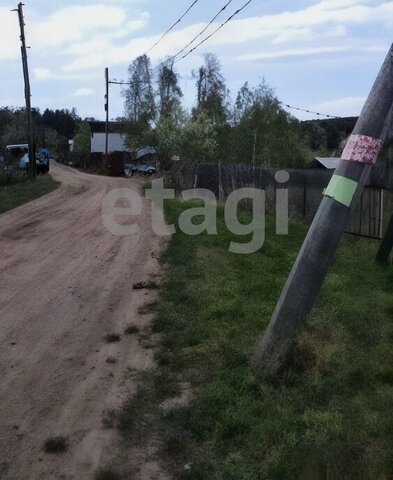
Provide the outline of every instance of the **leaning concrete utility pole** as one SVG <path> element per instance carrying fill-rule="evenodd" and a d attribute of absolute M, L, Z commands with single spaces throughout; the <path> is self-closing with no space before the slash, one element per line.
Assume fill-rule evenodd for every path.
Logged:
<path fill-rule="evenodd" d="M 23 12 L 23 4 L 19 2 L 17 10 L 18 14 L 20 27 L 21 51 L 25 89 L 26 114 L 28 135 L 29 155 L 29 179 L 34 180 L 36 175 L 35 160 L 33 127 L 31 105 L 31 95 L 29 75 L 27 53 L 25 37 L 24 26 L 25 26 Z"/>
<path fill-rule="evenodd" d="M 376 161 L 383 144 L 384 125 L 393 102 L 393 46 L 392 46 L 378 76 L 356 125 L 352 135 L 349 139 L 342 155 L 340 163 L 324 193 L 324 197 L 281 295 L 270 323 L 262 338 L 254 359 L 254 365 L 258 373 L 266 378 L 275 378 L 288 363 L 299 331 L 304 326 L 325 278 L 348 222 L 351 210 L 356 204 L 367 180 L 372 166 Z"/>

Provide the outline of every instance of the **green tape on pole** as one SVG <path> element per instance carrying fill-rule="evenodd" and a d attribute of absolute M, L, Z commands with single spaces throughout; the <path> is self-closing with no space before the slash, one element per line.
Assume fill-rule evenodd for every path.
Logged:
<path fill-rule="evenodd" d="M 338 202 L 348 207 L 350 207 L 358 186 L 358 183 L 352 180 L 339 175 L 334 174 L 328 186 L 323 194 L 332 198 Z"/>

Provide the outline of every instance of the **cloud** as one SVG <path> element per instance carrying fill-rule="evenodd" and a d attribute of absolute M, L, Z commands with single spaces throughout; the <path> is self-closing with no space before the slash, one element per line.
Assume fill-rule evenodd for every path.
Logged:
<path fill-rule="evenodd" d="M 46 68 L 34 68 L 33 71 L 34 76 L 36 80 L 41 81 L 45 81 L 50 80 L 54 77 L 53 76 L 50 70 Z"/>
<path fill-rule="evenodd" d="M 41 20 L 37 19 L 29 28 L 30 32 L 29 38 L 32 44 L 37 48 L 49 48 L 58 47 L 70 42 L 79 41 L 86 38 L 94 32 L 98 30 L 108 30 L 117 28 L 123 25 L 126 20 L 126 11 L 122 8 L 97 4 L 93 5 L 74 5 L 59 10 L 53 14 Z"/>
<path fill-rule="evenodd" d="M 91 80 L 96 78 L 99 76 L 93 72 L 87 72 L 71 74 L 55 73 L 49 69 L 44 67 L 36 67 L 32 69 L 33 75 L 34 80 L 38 82 L 44 82 L 56 80 L 62 81 L 75 80 Z"/>
<path fill-rule="evenodd" d="M 90 52 L 93 39 L 104 39 L 105 41 L 97 44 L 95 52 L 98 56 L 102 46 L 108 47 L 114 39 L 130 34 L 141 29 L 148 24 L 150 17 L 148 12 L 130 12 L 129 7 L 120 3 L 115 5 L 106 5 L 98 3 L 87 5 L 74 5 L 59 9 L 50 15 L 44 16 L 40 15 L 35 11 L 25 7 L 25 16 L 28 20 L 26 24 L 26 36 L 28 44 L 32 46 L 35 53 L 52 51 L 56 48 L 61 48 L 68 46 L 69 50 L 64 52 L 73 55 L 82 55 Z M 17 13 L 9 11 L 14 7 L 10 5 L 9 7 L 0 7 L 0 60 L 13 60 L 20 57 L 19 28 Z M 89 45 L 89 52 L 84 46 Z"/>
<path fill-rule="evenodd" d="M 330 111 L 332 115 L 343 116 L 358 116 L 360 113 L 366 101 L 366 97 L 362 96 L 356 97 L 352 96 L 348 96 L 343 98 L 328 100 L 312 105 L 309 109 L 329 114 Z"/>
<path fill-rule="evenodd" d="M 321 48 L 329 49 L 332 53 L 339 50 L 343 40 L 348 34 L 348 28 L 359 25 L 381 24 L 393 15 L 393 1 L 382 3 L 378 5 L 370 5 L 370 0 L 324 0 L 306 8 L 272 15 L 265 15 L 234 20 L 215 35 L 205 44 L 206 48 L 213 49 L 245 44 L 250 44 L 249 51 L 253 44 L 258 45 L 263 40 L 267 50 L 264 58 L 275 58 L 279 55 L 275 52 L 280 45 L 287 44 L 292 48 L 295 41 L 299 43 L 299 51 L 307 49 L 309 55 L 318 55 Z M 74 50 L 75 58 L 64 67 L 65 72 L 75 72 L 103 66 L 109 62 L 113 65 L 129 63 L 131 59 L 130 51 L 133 57 L 143 54 L 161 36 L 161 32 L 154 36 L 134 38 L 120 45 L 106 40 L 102 42 L 99 56 L 93 56 L 88 53 L 83 53 L 84 48 L 93 48 L 89 45 L 80 45 L 80 55 Z M 175 53 L 204 27 L 203 23 L 188 26 L 170 33 L 151 53 L 151 58 L 155 60 Z M 256 52 L 249 54 L 249 61 L 261 53 Z M 322 47 L 314 47 L 317 41 L 322 43 Z M 212 25 L 211 30 L 217 27 L 219 23 Z M 362 43 L 359 38 L 356 47 Z M 306 46 L 312 42 L 313 47 Z M 290 53 L 291 48 L 285 50 Z M 346 42 L 345 48 L 349 49 Z M 339 46 L 336 39 L 340 41 Z"/>
<path fill-rule="evenodd" d="M 351 47 L 341 46 L 333 46 L 331 47 L 321 47 L 297 49 L 292 49 L 269 52 L 262 52 L 242 55 L 237 57 L 237 60 L 248 61 L 253 61 L 263 59 L 270 59 L 277 58 L 294 56 L 298 56 L 317 55 L 327 53 L 334 53 L 347 51 L 351 49 Z"/>
<path fill-rule="evenodd" d="M 0 60 L 14 60 L 20 56 L 19 30 L 18 17 L 16 12 L 11 12 L 11 9 L 15 8 L 15 5 L 8 5 L 10 6 L 0 7 Z"/>
<path fill-rule="evenodd" d="M 73 94 L 73 96 L 78 97 L 84 97 L 94 95 L 94 90 L 89 88 L 78 88 Z"/>

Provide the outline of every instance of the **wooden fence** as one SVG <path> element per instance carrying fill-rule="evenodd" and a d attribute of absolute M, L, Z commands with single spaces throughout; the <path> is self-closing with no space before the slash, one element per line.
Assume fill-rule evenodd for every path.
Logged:
<path fill-rule="evenodd" d="M 208 189 L 216 194 L 216 198 L 225 199 L 232 192 L 240 188 L 249 187 L 260 188 L 266 191 L 267 211 L 274 212 L 277 187 L 288 189 L 289 199 L 289 217 L 297 219 L 302 219 L 311 222 L 317 211 L 323 196 L 323 191 L 327 186 L 333 174 L 332 170 L 307 169 L 301 170 L 286 170 L 289 174 L 289 181 L 283 185 L 279 185 L 275 179 L 276 169 L 270 169 L 254 168 L 248 165 L 206 164 L 199 164 L 184 162 L 177 162 L 166 175 L 165 180 L 167 186 L 173 188 L 178 192 L 194 188 Z M 385 168 L 374 168 L 371 178 L 356 209 L 352 214 L 351 220 L 348 226 L 348 233 L 377 239 L 381 239 L 393 209 L 393 171 Z"/>

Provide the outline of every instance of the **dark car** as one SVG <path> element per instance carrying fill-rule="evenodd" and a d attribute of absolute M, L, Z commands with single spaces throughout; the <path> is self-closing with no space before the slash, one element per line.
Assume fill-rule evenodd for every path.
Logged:
<path fill-rule="evenodd" d="M 125 176 L 130 177 L 134 174 L 137 173 L 145 174 L 150 175 L 156 172 L 156 168 L 153 166 L 145 164 L 126 164 L 125 163 L 123 172 Z"/>

